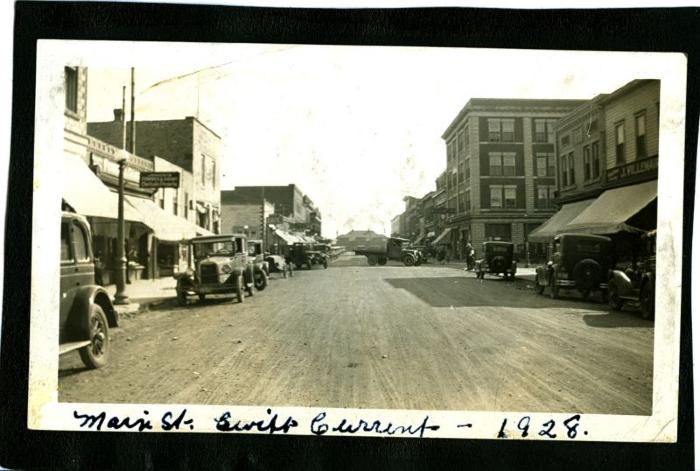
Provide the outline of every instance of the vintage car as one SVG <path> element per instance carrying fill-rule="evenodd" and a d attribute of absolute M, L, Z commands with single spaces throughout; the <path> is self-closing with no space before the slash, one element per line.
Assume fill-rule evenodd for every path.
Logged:
<path fill-rule="evenodd" d="M 615 310 L 621 310 L 624 304 L 628 303 L 639 307 L 641 317 L 645 319 L 653 319 L 655 311 L 655 281 L 656 259 L 656 230 L 643 234 L 640 240 L 640 248 L 639 259 L 634 261 L 631 266 L 625 268 L 619 267 L 610 271 L 608 282 L 608 300 L 611 307 Z"/>
<path fill-rule="evenodd" d="M 90 368 L 98 368 L 104 366 L 108 361 L 110 350 L 110 328 L 118 326 L 118 315 L 107 292 L 95 283 L 95 262 L 91 243 L 92 239 L 89 224 L 85 218 L 76 214 L 63 212 L 61 220 L 60 302 L 59 339 L 59 354 L 77 350 L 83 363 Z"/>
<path fill-rule="evenodd" d="M 579 291 L 584 299 L 588 299 L 592 292 L 600 291 L 605 298 L 607 287 L 607 275 L 612 263 L 612 243 L 610 238 L 603 236 L 584 234 L 575 234 L 563 233 L 555 236 L 549 248 L 551 257 L 547 265 L 536 267 L 535 288 L 537 293 L 542 294 L 547 286 L 550 290 L 550 296 L 554 299 L 558 297 L 560 289 L 575 289 Z"/>
<path fill-rule="evenodd" d="M 248 253 L 252 260 L 254 268 L 254 282 L 255 288 L 261 291 L 267 287 L 270 271 L 269 264 L 265 257 L 266 255 L 263 250 L 263 240 L 248 240 Z"/>
<path fill-rule="evenodd" d="M 297 242 L 290 248 L 289 255 L 289 261 L 294 264 L 297 269 L 304 267 L 311 269 L 313 265 L 321 265 L 325 268 L 328 268 L 329 257 L 325 252 L 314 250 L 314 246 L 311 244 L 301 242 Z"/>
<path fill-rule="evenodd" d="M 373 247 L 361 248 L 359 245 L 354 251 L 356 255 L 362 255 L 366 256 L 370 266 L 382 265 L 386 265 L 388 260 L 395 260 L 403 262 L 407 266 L 418 266 L 423 262 L 424 258 L 421 251 L 410 247 L 408 239 L 398 238 L 387 238 L 385 246 L 379 247 Z"/>
<path fill-rule="evenodd" d="M 246 293 L 252 297 L 255 281 L 254 266 L 252 258 L 248 254 L 245 235 L 240 234 L 228 234 L 196 237 L 188 241 L 188 267 L 186 271 L 175 274 L 177 281 L 176 289 L 178 304 L 186 306 L 189 295 L 197 295 L 200 300 L 204 300 L 207 294 L 216 294 L 235 293 L 238 302 L 243 302 Z"/>
<path fill-rule="evenodd" d="M 517 268 L 517 263 L 513 258 L 514 244 L 510 242 L 494 241 L 487 241 L 482 244 L 483 250 L 483 258 L 475 262 L 474 269 L 477 279 L 484 279 L 485 273 L 497 275 L 503 274 L 505 279 L 514 279 Z"/>

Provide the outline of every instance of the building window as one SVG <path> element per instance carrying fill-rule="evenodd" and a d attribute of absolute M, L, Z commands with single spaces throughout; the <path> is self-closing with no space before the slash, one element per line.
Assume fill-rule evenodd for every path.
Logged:
<path fill-rule="evenodd" d="M 554 154 L 552 153 L 540 152 L 536 152 L 536 176 L 542 177 L 547 176 L 555 176 Z"/>
<path fill-rule="evenodd" d="M 490 208 L 499 208 L 503 207 L 502 195 L 502 191 L 503 187 L 501 186 L 490 186 Z"/>
<path fill-rule="evenodd" d="M 501 186 L 503 185 L 493 185 L 489 187 L 490 189 L 490 208 L 517 208 L 517 187 L 513 185 Z"/>
<path fill-rule="evenodd" d="M 549 207 L 549 186 L 537 186 L 537 195 L 536 208 L 545 208 Z"/>
<path fill-rule="evenodd" d="M 469 128 L 468 126 L 464 128 L 462 135 L 463 141 L 463 145 L 466 151 L 468 144 L 469 146 Z"/>
<path fill-rule="evenodd" d="M 517 206 L 516 190 L 517 186 L 504 186 L 504 204 L 505 208 L 516 208 Z"/>
<path fill-rule="evenodd" d="M 578 127 L 572 131 L 573 144 L 580 144 L 582 141 L 582 127 Z"/>
<path fill-rule="evenodd" d="M 203 154 L 201 157 L 201 170 L 200 168 L 201 174 L 201 182 L 202 186 L 206 186 L 206 158 Z"/>
<path fill-rule="evenodd" d="M 485 224 L 485 235 L 487 240 L 507 241 L 511 241 L 511 224 L 505 223 L 507 224 Z"/>
<path fill-rule="evenodd" d="M 573 160 L 573 153 L 569 153 L 561 156 L 560 179 L 564 188 L 574 183 L 570 178 L 570 166 L 569 162 Z"/>
<path fill-rule="evenodd" d="M 555 127 L 556 119 L 552 119 L 534 118 L 534 142 L 542 143 L 546 142 L 555 143 Z"/>
<path fill-rule="evenodd" d="M 636 158 L 642 158 L 646 157 L 646 112 L 642 111 L 635 116 L 636 140 Z"/>
<path fill-rule="evenodd" d="M 65 105 L 67 109 L 75 113 L 78 111 L 78 67 L 65 67 Z"/>
<path fill-rule="evenodd" d="M 568 134 L 561 136 L 561 145 L 564 146 L 569 146 L 570 144 L 570 138 L 569 134 Z"/>
<path fill-rule="evenodd" d="M 583 152 L 584 174 L 584 181 L 589 181 L 592 177 L 592 168 L 591 153 L 590 146 L 587 145 L 583 147 Z"/>
<path fill-rule="evenodd" d="M 212 176 L 211 180 L 212 188 L 215 189 L 216 189 L 216 162 L 214 161 L 212 161 Z"/>
<path fill-rule="evenodd" d="M 183 206 L 184 212 L 184 217 L 187 218 L 188 218 L 189 210 L 189 195 L 186 191 L 184 194 L 184 202 Z"/>
<path fill-rule="evenodd" d="M 488 140 L 492 142 L 513 142 L 515 139 L 515 135 L 514 131 L 515 123 L 515 119 L 508 119 L 488 118 Z"/>
<path fill-rule="evenodd" d="M 625 162 L 624 149 L 625 140 L 624 125 L 624 121 L 615 125 L 615 139 L 616 145 L 615 149 L 616 161 L 619 165 Z"/>
<path fill-rule="evenodd" d="M 591 144 L 592 162 L 592 179 L 598 179 L 600 175 L 600 166 L 599 145 L 598 141 Z"/>
<path fill-rule="evenodd" d="M 178 216 L 179 202 L 179 192 L 176 188 L 175 192 L 175 196 L 173 200 L 173 214 L 177 216 Z"/>
<path fill-rule="evenodd" d="M 515 153 L 505 153 L 491 152 L 489 155 L 489 175 L 494 176 L 513 176 L 516 174 Z"/>
<path fill-rule="evenodd" d="M 574 157 L 574 153 L 572 152 L 568 154 L 569 174 L 569 184 L 573 186 L 576 182 L 575 176 Z"/>
<path fill-rule="evenodd" d="M 463 142 L 464 137 L 464 133 L 461 131 L 460 131 L 457 138 L 458 152 L 461 154 L 463 152 L 464 148 L 464 140 Z"/>

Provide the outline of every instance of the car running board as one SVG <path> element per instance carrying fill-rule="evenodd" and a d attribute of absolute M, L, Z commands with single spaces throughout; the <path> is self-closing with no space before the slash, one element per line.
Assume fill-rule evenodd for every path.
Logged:
<path fill-rule="evenodd" d="M 61 355 L 84 347 L 90 345 L 91 342 L 88 340 L 83 341 L 71 342 L 59 345 L 59 355 Z"/>

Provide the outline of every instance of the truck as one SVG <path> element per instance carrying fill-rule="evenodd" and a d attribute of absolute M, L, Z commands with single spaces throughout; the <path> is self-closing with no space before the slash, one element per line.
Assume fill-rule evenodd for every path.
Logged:
<path fill-rule="evenodd" d="M 394 237 L 386 239 L 385 246 L 360 248 L 355 249 L 355 254 L 367 256 L 369 266 L 386 265 L 388 260 L 402 261 L 407 266 L 417 266 L 422 263 L 423 257 L 420 250 L 410 247 L 410 241 L 407 239 Z"/>

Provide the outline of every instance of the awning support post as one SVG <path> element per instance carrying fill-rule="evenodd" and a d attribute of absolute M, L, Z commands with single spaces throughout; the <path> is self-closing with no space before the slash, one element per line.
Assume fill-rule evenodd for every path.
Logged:
<path fill-rule="evenodd" d="M 124 168 L 126 164 L 126 158 L 121 158 L 118 163 L 119 165 L 119 181 L 118 204 L 117 239 L 116 255 L 117 257 L 116 292 L 114 300 L 114 304 L 118 305 L 129 304 L 130 301 L 125 291 L 125 284 L 127 264 L 127 260 L 125 254 L 125 233 L 124 210 Z"/>

